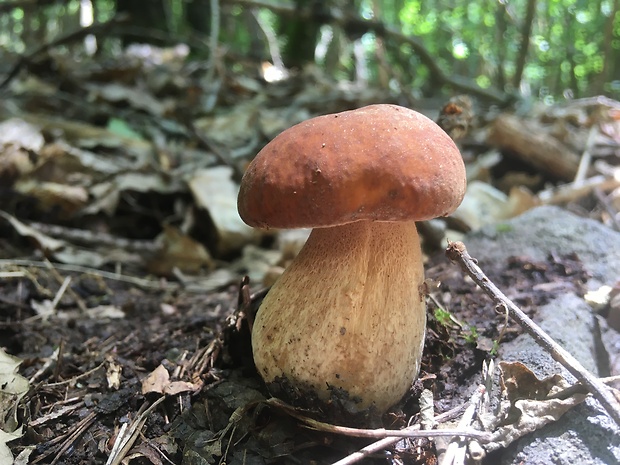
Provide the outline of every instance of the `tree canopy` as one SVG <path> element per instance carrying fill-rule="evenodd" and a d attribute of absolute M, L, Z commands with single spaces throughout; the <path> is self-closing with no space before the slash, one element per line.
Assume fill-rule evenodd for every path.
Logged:
<path fill-rule="evenodd" d="M 25 55 L 46 43 L 85 26 L 123 19 L 112 30 L 96 31 L 100 53 L 115 53 L 119 46 L 133 41 L 163 44 L 187 43 L 196 56 L 215 57 L 227 54 L 264 60 L 293 69 L 313 62 L 337 78 L 360 81 L 425 95 L 436 94 L 445 84 L 466 91 L 486 91 L 492 96 L 513 94 L 542 99 L 549 103 L 565 98 L 602 94 L 617 98 L 620 94 L 620 0 L 342 0 L 285 2 L 281 0 L 155 0 L 147 2 L 132 0 L 2 0 L 0 4 L 0 40 L 5 54 Z"/>

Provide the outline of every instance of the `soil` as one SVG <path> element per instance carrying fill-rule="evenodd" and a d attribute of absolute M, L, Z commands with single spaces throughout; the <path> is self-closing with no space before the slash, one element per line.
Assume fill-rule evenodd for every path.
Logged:
<path fill-rule="evenodd" d="M 45 268 L 23 267 L 25 277 L 0 280 L 0 345 L 24 361 L 19 370 L 30 381 L 31 389 L 20 405 L 19 418 L 27 426 L 23 437 L 9 444 L 16 455 L 33 445 L 29 463 L 104 464 L 123 425 L 129 425 L 163 395 L 143 392 L 143 380 L 162 364 L 173 381 L 185 381 L 199 388 L 165 395 L 164 401 L 149 413 L 137 439 L 126 455 L 132 464 L 275 463 L 331 463 L 374 441 L 307 429 L 285 410 L 264 401 L 271 397 L 252 366 L 245 315 L 256 310 L 262 293 L 247 301 L 247 289 L 234 285 L 201 295 L 177 290 L 143 289 L 112 279 Z M 426 344 L 420 377 L 402 403 L 382 418 L 384 428 L 401 428 L 419 413 L 418 399 L 423 388 L 433 390 L 436 415 L 464 404 L 484 360 L 492 357 L 501 332 L 503 340 L 515 337 L 519 330 L 496 311 L 488 298 L 439 252 L 426 264 L 430 293 Z M 513 301 L 531 315 L 549 299 L 545 283 L 558 283 L 579 291 L 587 278 L 577 258 L 551 257 L 543 263 L 533 263 L 525 257 L 516 257 L 484 271 Z M 400 441 L 393 450 L 373 456 L 362 463 L 434 464 L 436 460 L 432 441 Z M 34 312 L 29 302 L 53 299 L 66 275 L 72 280 L 54 312 L 42 317 Z"/>

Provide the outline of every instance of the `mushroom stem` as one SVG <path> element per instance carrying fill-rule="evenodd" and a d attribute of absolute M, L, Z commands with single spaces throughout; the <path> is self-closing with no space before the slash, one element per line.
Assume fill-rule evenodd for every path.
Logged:
<path fill-rule="evenodd" d="M 314 392 L 322 400 L 329 401 L 331 388 L 341 388 L 357 403 L 355 407 L 359 412 L 372 406 L 382 413 L 399 401 L 409 388 L 418 373 L 423 346 L 426 319 L 424 295 L 421 289 L 424 277 L 419 239 L 414 223 L 360 221 L 340 226 L 314 229 L 300 253 L 268 293 L 259 310 L 253 327 L 252 342 L 255 363 L 261 375 L 268 384 L 283 376 L 298 390 Z"/>

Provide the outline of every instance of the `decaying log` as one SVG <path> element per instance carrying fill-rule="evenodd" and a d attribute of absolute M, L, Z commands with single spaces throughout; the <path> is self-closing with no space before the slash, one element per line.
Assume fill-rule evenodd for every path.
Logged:
<path fill-rule="evenodd" d="M 563 180 L 572 181 L 576 175 L 579 165 L 580 157 L 541 128 L 538 123 L 523 119 L 513 115 L 504 114 L 497 117 L 491 126 L 487 140 L 489 144 L 494 145 L 538 169 Z"/>

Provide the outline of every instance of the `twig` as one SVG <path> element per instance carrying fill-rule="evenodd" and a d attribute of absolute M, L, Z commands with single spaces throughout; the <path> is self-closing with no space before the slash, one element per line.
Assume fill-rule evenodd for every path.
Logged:
<path fill-rule="evenodd" d="M 43 366 L 34 374 L 32 376 L 29 380 L 29 384 L 34 384 L 54 363 L 58 361 L 60 350 L 58 346 L 51 355 L 47 359 Z"/>
<path fill-rule="evenodd" d="M 620 231 L 620 222 L 618 218 L 618 213 L 608 200 L 603 191 L 596 187 L 593 191 L 597 199 L 601 204 L 609 216 L 611 221 L 611 225 L 616 231 Z"/>
<path fill-rule="evenodd" d="M 474 393 L 471 398 L 468 406 L 458 424 L 458 429 L 467 430 L 470 428 L 480 404 L 486 391 L 485 387 L 481 385 Z M 442 461 L 442 465 L 450 465 L 457 464 L 461 465 L 465 463 L 466 444 L 460 444 L 461 440 L 456 438 L 455 438 L 450 442 Z"/>
<path fill-rule="evenodd" d="M 390 436 L 379 440 L 355 452 L 332 464 L 333 465 L 351 465 L 379 451 L 386 449 L 401 440 L 401 437 Z M 434 422 L 439 423 L 450 420 L 461 414 L 466 408 L 467 404 L 457 407 L 435 417 Z M 421 425 L 417 424 L 404 429 L 404 430 L 418 431 Z"/>
<path fill-rule="evenodd" d="M 554 393 L 548 396 L 547 395 L 547 399 L 565 399 L 570 397 L 576 394 L 588 394 L 588 389 L 580 382 L 578 382 L 560 391 Z M 600 378 L 601 383 L 610 384 L 620 381 L 620 375 L 616 375 L 614 376 Z"/>
<path fill-rule="evenodd" d="M 243 172 L 239 166 L 233 162 L 223 149 L 206 137 L 201 134 L 196 127 L 192 120 L 186 119 L 184 122 L 191 135 L 195 138 L 200 147 L 212 152 L 220 162 L 226 166 L 230 167 L 233 171 L 233 179 L 238 182 L 240 181 L 243 175 Z"/>
<path fill-rule="evenodd" d="M 107 461 L 106 460 L 106 465 L 119 465 L 127 453 L 133 445 L 152 411 L 167 397 L 163 396 L 158 399 L 150 406 L 146 410 L 139 412 L 137 416 L 128 427 L 124 424 L 116 439 Z"/>
<path fill-rule="evenodd" d="M 216 62 L 218 53 L 218 40 L 220 32 L 220 5 L 218 0 L 210 0 L 210 14 L 211 18 L 209 42 L 210 53 L 207 72 L 205 78 L 206 82 L 210 83 L 214 81 L 215 75 Z"/>
<path fill-rule="evenodd" d="M 69 282 L 70 284 L 71 278 L 69 277 L 63 278 L 56 268 L 53 263 L 46 259 L 45 261 L 47 264 L 47 268 L 58 282 L 61 286 L 52 304 L 53 304 L 52 308 L 54 310 L 60 299 L 66 290 L 69 294 L 75 301 L 77 305 L 84 314 L 87 310 L 87 306 L 83 300 L 72 288 L 68 287 Z"/>
<path fill-rule="evenodd" d="M 590 167 L 592 158 L 591 151 L 594 144 L 595 139 L 598 134 L 598 128 L 597 124 L 593 124 L 590 129 L 586 143 L 585 148 L 583 152 L 579 163 L 577 172 L 573 181 L 573 184 L 577 186 L 581 185 L 584 181 L 586 179 L 587 173 Z"/>
<path fill-rule="evenodd" d="M 54 387 L 62 385 L 71 383 L 77 381 L 77 380 L 88 376 L 95 372 L 104 366 L 104 362 L 103 362 L 94 368 L 85 372 L 75 376 L 69 379 L 58 382 L 50 383 L 45 384 L 45 387 Z"/>
<path fill-rule="evenodd" d="M 279 70 L 285 73 L 285 66 L 283 62 L 278 39 L 271 25 L 265 20 L 261 16 L 256 9 L 252 9 L 251 13 L 264 34 L 273 65 Z"/>
<path fill-rule="evenodd" d="M 160 280 L 152 280 L 109 272 L 85 266 L 68 264 L 54 263 L 53 266 L 57 269 L 62 271 L 88 274 L 102 277 L 103 278 L 128 283 L 144 289 L 173 290 L 177 290 L 183 287 L 175 283 L 165 283 Z M 0 259 L 0 268 L 16 266 L 21 267 L 49 268 L 49 262 L 25 260 L 26 259 Z M 195 287 L 189 287 L 185 290 L 196 292 L 205 292 Z"/>
<path fill-rule="evenodd" d="M 389 430 L 384 428 L 370 429 L 364 429 L 334 425 L 318 421 L 299 413 L 296 409 L 276 398 L 272 398 L 267 401 L 268 405 L 275 406 L 285 411 L 286 413 L 304 423 L 310 428 L 315 430 L 355 437 L 378 438 L 390 438 L 395 437 L 399 438 L 442 437 L 448 437 L 461 436 L 474 438 L 483 442 L 489 442 L 491 438 L 491 434 L 484 432 L 474 430 L 448 429 L 419 431 L 419 425 L 417 429 L 410 428 L 406 428 L 399 430 Z"/>
<path fill-rule="evenodd" d="M 467 251 L 465 245 L 461 242 L 449 242 L 446 252 L 447 257 L 462 268 L 498 306 L 503 306 L 510 312 L 510 316 L 545 350 L 550 354 L 553 359 L 562 365 L 574 376 L 585 385 L 606 410 L 612 419 L 620 426 L 620 403 L 603 383 L 582 366 L 582 364 L 548 335 L 496 287 L 484 273 Z"/>
<path fill-rule="evenodd" d="M 66 290 L 71 281 L 71 277 L 70 276 L 66 276 L 63 281 L 56 295 L 51 304 L 51 309 L 55 311 L 56 307 L 60 301 Z"/>
<path fill-rule="evenodd" d="M 87 230 L 43 223 L 33 222 L 29 222 L 27 225 L 53 238 L 81 244 L 82 245 L 102 247 L 111 247 L 125 249 L 132 251 L 141 252 L 155 253 L 161 248 L 155 241 L 139 240 L 134 240 L 116 236 L 102 232 L 95 232 Z"/>
<path fill-rule="evenodd" d="M 476 439 L 482 442 L 490 442 L 492 437 L 490 433 L 469 429 L 450 429 L 428 430 L 411 430 L 406 428 L 399 430 L 389 430 L 384 428 L 372 429 L 364 429 L 330 425 L 307 418 L 303 420 L 313 430 L 339 434 L 346 436 L 379 439 L 396 437 L 399 438 L 422 438 L 445 437 L 466 437 Z"/>
<path fill-rule="evenodd" d="M 21 271 L 17 271 L 13 272 L 0 272 L 0 279 L 14 278 L 19 277 L 17 278 L 26 277 L 25 273 Z"/>
<path fill-rule="evenodd" d="M 614 189 L 620 186 L 620 179 L 604 175 L 597 175 L 583 181 L 578 185 L 571 183 L 561 185 L 545 190 L 539 192 L 537 196 L 543 204 L 552 205 L 572 201 L 589 194 L 593 190 L 597 188 L 604 191 Z"/>
<path fill-rule="evenodd" d="M 63 405 L 59 402 L 52 404 L 51 409 L 58 405 L 62 405 L 60 409 L 53 411 L 51 411 L 45 415 L 35 419 L 36 420 L 29 421 L 28 426 L 29 428 L 33 428 L 36 426 L 40 426 L 52 421 L 56 420 L 64 415 L 72 413 L 79 408 L 84 407 L 84 401 L 82 398 L 74 397 L 67 400 L 71 402 L 70 404 L 66 401 L 62 401 L 66 404 Z"/>
<path fill-rule="evenodd" d="M 60 449 L 54 458 L 49 465 L 55 465 L 59 461 L 62 456 L 81 435 L 90 427 L 97 417 L 98 414 L 96 412 L 92 412 L 74 426 L 73 431 L 62 444 Z"/>

